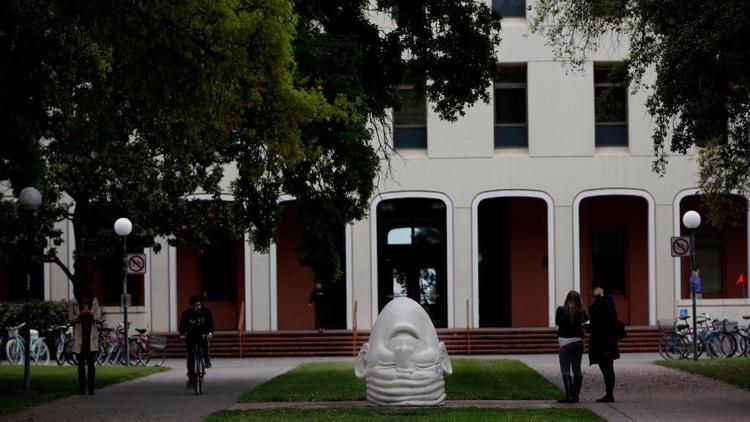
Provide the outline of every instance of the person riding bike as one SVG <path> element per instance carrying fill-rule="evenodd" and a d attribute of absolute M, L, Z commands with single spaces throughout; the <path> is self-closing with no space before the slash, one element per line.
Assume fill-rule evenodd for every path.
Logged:
<path fill-rule="evenodd" d="M 192 348 L 196 343 L 202 348 L 205 368 L 210 368 L 211 364 L 209 354 L 208 339 L 212 338 L 214 329 L 213 318 L 210 310 L 202 306 L 202 301 L 200 296 L 194 295 L 189 298 L 189 307 L 182 313 L 179 330 L 181 340 L 185 340 L 187 353 L 187 365 L 189 381 L 188 382 L 192 385 L 194 378 L 193 370 L 194 366 Z"/>

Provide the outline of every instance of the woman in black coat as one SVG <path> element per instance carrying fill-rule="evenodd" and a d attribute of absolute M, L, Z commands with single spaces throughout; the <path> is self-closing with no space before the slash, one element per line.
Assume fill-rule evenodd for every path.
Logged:
<path fill-rule="evenodd" d="M 598 287 L 591 292 L 594 300 L 590 308 L 590 326 L 589 359 L 591 365 L 598 364 L 604 378 L 606 394 L 596 402 L 614 402 L 613 392 L 615 381 L 615 374 L 613 364 L 614 360 L 619 359 L 620 355 L 617 344 L 616 327 L 618 319 L 613 299 L 609 296 L 605 295 L 602 288 Z"/>

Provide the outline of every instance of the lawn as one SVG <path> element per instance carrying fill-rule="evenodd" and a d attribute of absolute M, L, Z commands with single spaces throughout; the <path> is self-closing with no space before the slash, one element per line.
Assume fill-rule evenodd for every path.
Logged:
<path fill-rule="evenodd" d="M 32 366 L 31 371 L 31 379 L 32 393 L 26 393 L 23 389 L 23 366 L 0 366 L 0 415 L 3 415 L 59 398 L 78 393 L 77 376 L 77 368 L 70 366 Z M 169 368 L 155 367 L 96 367 L 96 387 L 98 388 L 167 370 Z"/>
<path fill-rule="evenodd" d="M 370 422 L 407 420 L 412 421 L 476 422 L 487 421 L 552 421 L 606 421 L 587 409 L 487 409 L 471 408 L 457 409 L 453 408 L 393 409 L 368 409 L 282 409 L 242 411 L 221 411 L 207 417 L 203 422 L 264 421 L 270 420 L 279 421 L 331 422 L 336 421 L 346 422 L 366 421 Z"/>
<path fill-rule="evenodd" d="M 750 390 L 750 358 L 731 358 L 729 359 L 704 359 L 696 361 L 690 360 L 680 360 L 660 361 L 654 362 L 662 366 L 686 371 L 691 373 L 705 376 L 735 385 L 745 390 Z"/>
<path fill-rule="evenodd" d="M 453 374 L 445 376 L 447 400 L 548 400 L 560 398 L 562 391 L 543 377 L 518 360 L 491 360 L 453 359 Z M 354 374 L 353 362 L 325 362 L 304 364 L 249 391 L 241 397 L 240 402 L 305 401 L 352 401 L 365 400 L 366 390 L 365 380 L 356 378 Z"/>

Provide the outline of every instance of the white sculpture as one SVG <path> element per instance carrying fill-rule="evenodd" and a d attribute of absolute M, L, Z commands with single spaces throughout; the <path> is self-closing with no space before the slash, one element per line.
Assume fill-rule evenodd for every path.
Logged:
<path fill-rule="evenodd" d="M 370 404 L 378 406 L 432 406 L 441 404 L 445 398 L 443 373 L 452 374 L 452 366 L 444 343 L 439 341 L 435 328 L 425 310 L 416 302 L 406 297 L 397 297 L 387 304 L 378 317 L 371 331 L 368 342 L 363 345 L 355 360 L 355 376 L 367 380 L 367 400 Z"/>

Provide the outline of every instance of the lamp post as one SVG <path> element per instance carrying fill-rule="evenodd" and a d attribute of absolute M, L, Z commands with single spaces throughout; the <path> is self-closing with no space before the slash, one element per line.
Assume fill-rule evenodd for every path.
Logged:
<path fill-rule="evenodd" d="M 114 224 L 114 230 L 116 234 L 122 237 L 123 247 L 122 272 L 122 278 L 123 294 L 122 299 L 123 307 L 125 350 L 125 358 L 126 366 L 130 366 L 129 352 L 128 326 L 127 301 L 127 245 L 126 241 L 127 237 L 132 231 L 132 224 L 130 220 L 126 218 L 118 218 Z"/>
<path fill-rule="evenodd" d="M 697 211 L 689 210 L 683 216 L 682 221 L 685 227 L 689 229 L 690 237 L 690 271 L 691 271 L 689 280 L 691 292 L 692 300 L 693 344 L 694 360 L 698 360 L 697 345 L 698 338 L 697 331 L 697 324 L 695 283 L 691 280 L 695 270 L 695 229 L 701 224 L 701 218 Z"/>
<path fill-rule="evenodd" d="M 31 284 L 31 261 L 30 257 L 31 251 L 27 251 L 29 255 L 28 260 L 26 278 L 25 293 L 24 317 L 26 324 L 21 334 L 22 334 L 26 347 L 24 349 L 24 389 L 28 391 L 31 389 L 30 358 L 30 350 L 31 346 L 30 335 L 30 322 L 29 324 L 30 312 Z M 33 187 L 25 187 L 19 194 L 18 200 L 22 209 L 33 214 L 37 211 L 42 201 L 41 193 Z"/>

